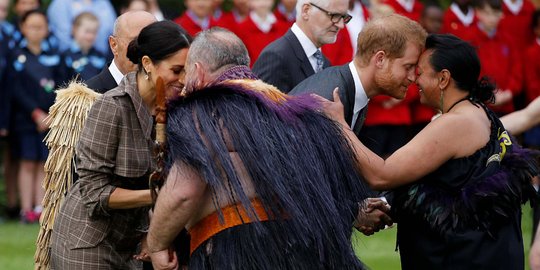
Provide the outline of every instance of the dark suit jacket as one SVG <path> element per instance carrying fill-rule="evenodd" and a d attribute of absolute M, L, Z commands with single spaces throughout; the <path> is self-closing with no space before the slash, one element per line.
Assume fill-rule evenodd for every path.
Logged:
<path fill-rule="evenodd" d="M 259 56 L 253 67 L 253 71 L 259 78 L 265 82 L 273 85 L 286 94 L 299 83 L 315 73 L 299 41 L 290 28 L 285 35 L 266 46 Z M 324 56 L 324 61 L 323 68 L 330 66 L 329 60 Z"/>
<path fill-rule="evenodd" d="M 109 65 L 105 65 L 107 66 L 97 75 L 91 78 L 87 81 L 85 82 L 89 88 L 99 93 L 104 93 L 118 86 L 112 75 L 109 70 Z"/>
<path fill-rule="evenodd" d="M 331 67 L 319 72 L 303 81 L 291 90 L 289 94 L 294 95 L 298 95 L 304 93 L 315 93 L 330 100 L 333 100 L 333 91 L 335 87 L 339 87 L 339 94 L 344 107 L 344 114 L 346 122 L 351 125 L 354 111 L 355 93 L 355 89 L 354 80 L 348 64 L 340 66 Z M 361 110 L 354 127 L 354 133 L 358 136 L 364 121 L 367 110 L 367 106 Z"/>

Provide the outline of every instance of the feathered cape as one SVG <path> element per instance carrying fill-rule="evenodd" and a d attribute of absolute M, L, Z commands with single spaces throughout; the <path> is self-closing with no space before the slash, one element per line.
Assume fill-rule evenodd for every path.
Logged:
<path fill-rule="evenodd" d="M 250 202 L 235 171 L 226 142 L 232 142 L 233 147 L 240 157 L 252 181 L 259 199 L 269 215 L 287 220 L 270 233 L 257 223 L 253 224 L 257 234 L 271 234 L 266 243 L 250 243 L 254 245 L 267 245 L 279 249 L 287 246 L 290 238 L 309 245 L 320 254 L 318 263 L 328 269 L 357 269 L 362 266 L 355 255 L 351 245 L 352 223 L 357 213 L 357 204 L 369 194 L 361 179 L 351 147 L 337 124 L 318 112 L 319 103 L 311 96 L 292 97 L 281 93 L 274 87 L 255 80 L 233 80 L 223 82 L 195 92 L 170 105 L 167 130 L 168 146 L 168 168 L 176 162 L 184 162 L 200 173 L 212 191 L 214 201 L 237 201 L 246 206 L 250 218 L 257 219 Z M 268 266 L 276 265 L 272 254 L 258 254 L 265 257 Z M 243 262 L 249 270 L 250 261 L 246 257 Z M 228 194 L 228 198 L 220 198 L 218 194 Z M 210 268 L 220 269 L 219 264 Z M 232 192 L 221 193 L 228 190 Z"/>

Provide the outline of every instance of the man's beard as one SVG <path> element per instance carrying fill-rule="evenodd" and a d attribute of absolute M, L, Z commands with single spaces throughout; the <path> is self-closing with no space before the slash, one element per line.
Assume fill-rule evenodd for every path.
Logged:
<path fill-rule="evenodd" d="M 385 94 L 392 97 L 400 99 L 404 97 L 400 93 L 401 84 L 400 82 L 395 80 L 394 76 L 390 69 L 390 65 L 385 71 L 378 73 L 375 74 L 375 80 L 376 84 L 380 91 L 380 94 Z M 395 95 L 400 94 L 397 96 Z"/>

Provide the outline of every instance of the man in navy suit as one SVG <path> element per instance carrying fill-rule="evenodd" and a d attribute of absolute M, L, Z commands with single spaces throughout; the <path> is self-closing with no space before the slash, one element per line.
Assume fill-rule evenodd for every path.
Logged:
<path fill-rule="evenodd" d="M 352 17 L 347 14 L 349 0 L 341 0 L 299 0 L 296 7 L 297 13 L 296 21 L 291 28 L 285 35 L 268 45 L 261 53 L 253 67 L 253 72 L 265 82 L 273 85 L 285 93 L 289 91 L 306 78 L 329 66 L 330 64 L 327 58 L 323 56 L 320 51 L 320 47 L 325 44 L 334 43 L 338 33 Z"/>
<path fill-rule="evenodd" d="M 379 19 L 371 21 L 366 24 L 358 36 L 358 47 L 353 61 L 348 64 L 329 68 L 308 78 L 295 87 L 289 94 L 295 95 L 306 93 L 315 93 L 327 99 L 332 99 L 334 89 L 338 86 L 341 101 L 343 102 L 345 119 L 357 136 L 363 124 L 367 104 L 370 98 L 377 95 L 387 95 L 399 99 L 403 99 L 410 84 L 414 82 L 416 78 L 415 69 L 418 59 L 425 44 L 427 33 L 418 23 L 400 15 L 393 15 Z"/>
<path fill-rule="evenodd" d="M 131 11 L 123 14 L 116 19 L 114 26 L 113 35 L 109 37 L 109 44 L 114 56 L 113 60 L 108 67 L 104 69 L 97 75 L 90 79 L 86 82 L 87 86 L 97 92 L 103 93 L 118 86 L 125 74 L 136 70 L 137 66 L 130 61 L 129 60 L 126 55 L 128 46 L 131 41 L 138 36 L 142 28 L 156 21 L 156 18 L 150 13 L 143 11 Z"/>

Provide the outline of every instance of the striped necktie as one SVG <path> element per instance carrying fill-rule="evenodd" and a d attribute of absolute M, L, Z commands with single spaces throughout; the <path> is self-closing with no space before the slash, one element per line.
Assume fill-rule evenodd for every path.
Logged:
<path fill-rule="evenodd" d="M 323 69 L 324 60 L 323 62 L 323 56 L 320 50 L 319 49 L 312 55 L 315 57 L 316 61 L 316 67 L 315 74 Z"/>

